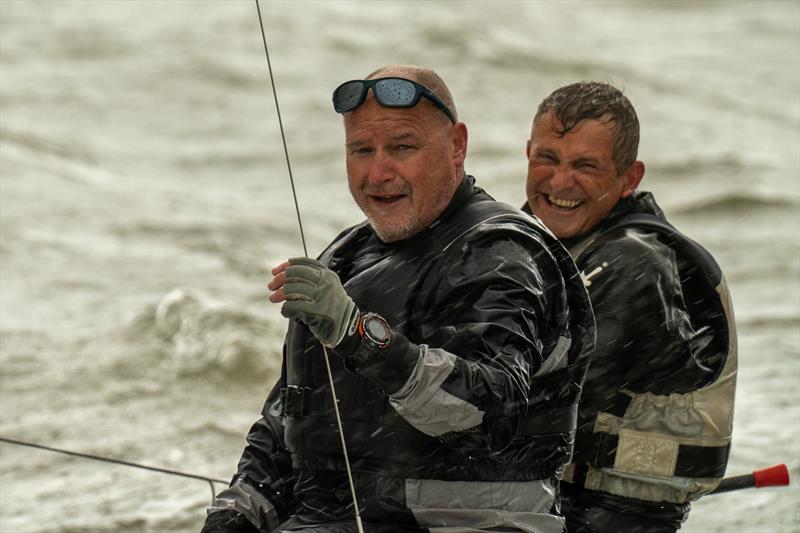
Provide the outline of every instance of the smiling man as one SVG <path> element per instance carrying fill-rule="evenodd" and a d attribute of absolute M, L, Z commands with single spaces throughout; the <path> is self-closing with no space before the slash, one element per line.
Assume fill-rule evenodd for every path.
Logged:
<path fill-rule="evenodd" d="M 415 66 L 391 66 L 339 86 L 333 93 L 334 110 L 343 114 L 349 189 L 368 220 L 341 233 L 317 259 L 293 258 L 273 269 L 270 301 L 282 304 L 282 313 L 291 319 L 285 343 L 281 378 L 266 401 L 260 420 L 252 427 L 236 476 L 210 509 L 204 532 L 305 531 L 320 533 L 355 533 L 354 511 L 327 374 L 324 346 L 328 351 L 364 531 L 375 533 L 477 531 L 562 532 L 564 520 L 557 513 L 557 480 L 569 460 L 579 391 L 594 338 L 593 320 L 586 292 L 568 252 L 537 220 L 492 199 L 464 171 L 468 128 L 458 120 L 450 92 L 435 72 Z"/>
<path fill-rule="evenodd" d="M 535 116 L 528 146 L 527 209 L 537 215 L 569 249 L 583 275 L 596 316 L 597 342 L 582 394 L 574 456 L 562 484 L 563 510 L 569 532 L 675 532 L 689 513 L 689 502 L 714 489 L 725 471 L 730 443 L 736 369 L 736 339 L 728 292 L 719 268 L 709 253 L 669 224 L 650 193 L 636 191 L 644 175 L 644 164 L 637 160 L 640 123 L 628 98 L 610 84 L 583 82 L 561 87 L 542 101 Z"/>
<path fill-rule="evenodd" d="M 614 142 L 617 120 L 607 116 L 577 122 L 566 127 L 555 113 L 547 112 L 537 118 L 526 152 L 529 160 L 529 171 L 526 189 L 530 206 L 538 217 L 561 239 L 585 234 L 604 219 L 621 198 L 629 197 L 636 189 L 644 174 L 644 164 L 635 160 L 636 152 L 631 153 L 631 145 L 638 145 L 638 138 L 619 140 L 627 153 L 614 154 Z"/>

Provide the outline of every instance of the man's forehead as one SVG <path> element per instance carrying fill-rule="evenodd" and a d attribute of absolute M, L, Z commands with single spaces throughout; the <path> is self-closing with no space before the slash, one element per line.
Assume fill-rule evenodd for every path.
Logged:
<path fill-rule="evenodd" d="M 421 134 L 431 127 L 427 110 L 421 109 L 419 105 L 409 108 L 394 108 L 381 106 L 371 95 L 363 105 L 351 112 L 345 113 L 343 117 L 346 135 L 369 132 L 373 134 L 379 133 L 385 136 L 407 136 L 413 134 Z"/>
<path fill-rule="evenodd" d="M 606 117 L 584 119 L 576 124 L 565 134 L 563 124 L 554 116 L 550 117 L 544 116 L 535 124 L 532 140 L 535 145 L 550 144 L 561 144 L 566 143 L 584 145 L 592 145 L 597 148 L 612 148 L 614 133 L 614 122 Z"/>
<path fill-rule="evenodd" d="M 357 131 L 349 132 L 346 136 L 346 142 L 347 146 L 351 146 L 370 143 L 381 142 L 395 142 L 416 139 L 420 137 L 419 133 L 415 131 L 399 129 L 401 130 L 390 130 L 374 132 L 369 132 Z"/>

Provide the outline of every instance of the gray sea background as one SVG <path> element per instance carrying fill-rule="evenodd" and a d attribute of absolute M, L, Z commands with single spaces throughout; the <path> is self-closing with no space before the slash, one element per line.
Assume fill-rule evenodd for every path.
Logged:
<path fill-rule="evenodd" d="M 268 269 L 302 251 L 254 1 L 0 0 L 0 435 L 225 479 L 233 473 L 247 433 L 277 375 L 286 320 L 267 301 Z M 315 256 L 339 231 L 362 218 L 347 192 L 341 119 L 331 110 L 330 93 L 338 84 L 394 62 L 433 66 L 448 82 L 470 134 L 467 170 L 497 199 L 519 206 L 524 200 L 525 146 L 536 104 L 556 87 L 578 80 L 607 80 L 624 89 L 638 110 L 642 128 L 640 157 L 648 166 L 642 188 L 653 191 L 673 223 L 713 252 L 728 278 L 739 328 L 740 368 L 729 476 L 785 461 L 794 479 L 792 487 L 741 491 L 699 500 L 682 532 L 800 532 L 800 3 L 796 1 L 652 2 L 632 1 L 261 2 L 309 253 Z M 0 530 L 4 532 L 199 531 L 210 495 L 208 484 L 0 443 Z"/>

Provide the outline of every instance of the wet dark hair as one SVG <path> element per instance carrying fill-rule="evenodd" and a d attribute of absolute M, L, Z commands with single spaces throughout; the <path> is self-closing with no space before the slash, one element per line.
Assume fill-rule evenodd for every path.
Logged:
<path fill-rule="evenodd" d="M 618 175 L 626 171 L 637 158 L 639 139 L 639 122 L 635 111 L 630 101 L 621 91 L 610 84 L 601 82 L 583 81 L 562 87 L 554 91 L 541 102 L 534 118 L 534 126 L 542 116 L 552 112 L 564 128 L 556 133 L 563 136 L 583 121 L 591 119 L 600 120 L 604 118 L 614 123 L 613 138 L 613 161 Z"/>

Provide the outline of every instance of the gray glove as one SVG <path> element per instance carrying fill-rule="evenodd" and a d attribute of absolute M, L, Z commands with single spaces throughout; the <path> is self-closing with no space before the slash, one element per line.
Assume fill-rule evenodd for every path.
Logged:
<path fill-rule="evenodd" d="M 341 341 L 357 312 L 355 304 L 345 291 L 337 275 L 318 261 L 310 258 L 289 258 L 290 265 L 286 270 L 286 281 L 283 287 L 286 299 L 280 311 L 284 317 L 296 319 L 306 324 L 317 339 L 325 346 L 333 348 Z"/>

